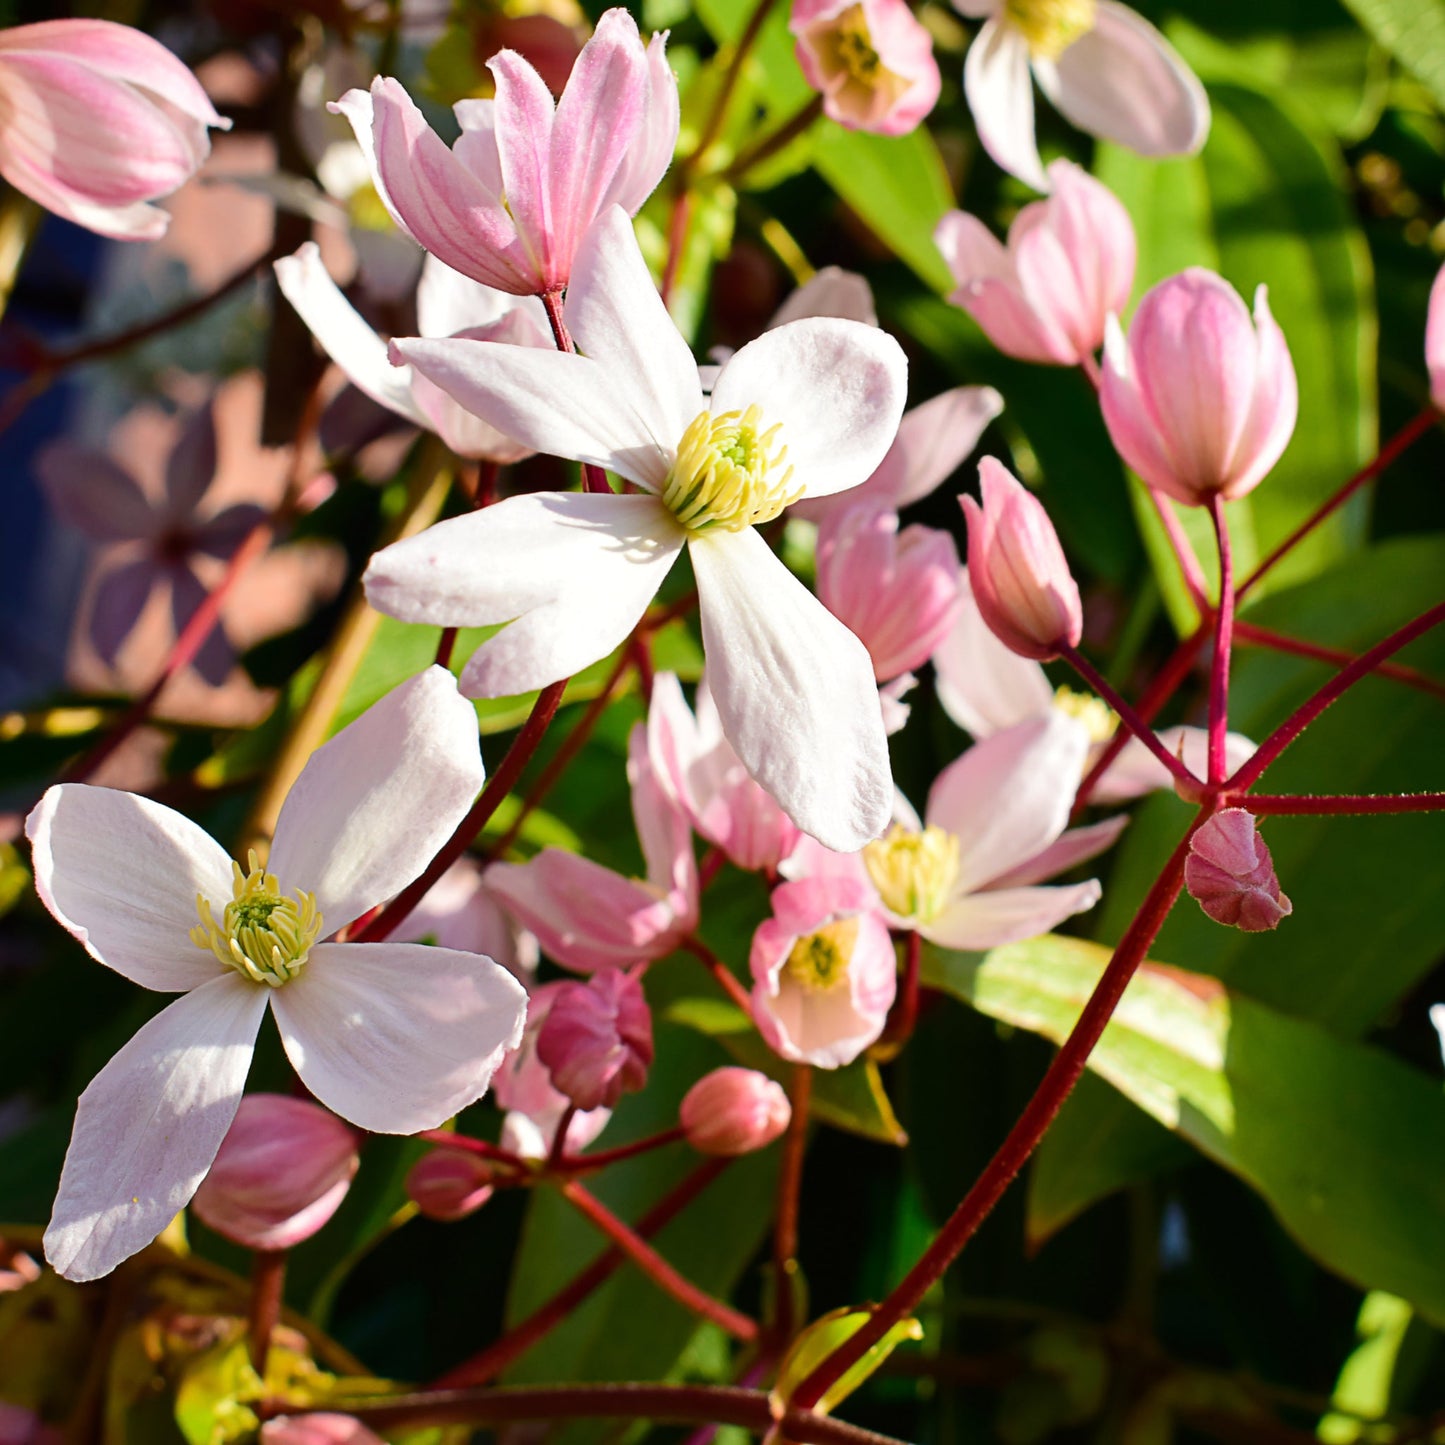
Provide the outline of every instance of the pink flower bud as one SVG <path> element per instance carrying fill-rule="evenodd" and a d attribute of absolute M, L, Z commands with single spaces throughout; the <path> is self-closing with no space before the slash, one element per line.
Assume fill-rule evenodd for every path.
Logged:
<path fill-rule="evenodd" d="M 763 1148 L 785 1132 L 792 1116 L 789 1100 L 781 1085 L 760 1072 L 739 1067 L 721 1067 L 704 1076 L 684 1096 L 680 1109 L 680 1121 L 690 1144 L 702 1153 L 727 1156 L 740 1155 Z"/>
<path fill-rule="evenodd" d="M 967 495 L 961 498 L 968 526 L 968 573 L 979 611 L 992 632 L 1015 653 L 1041 662 L 1056 657 L 1063 646 L 1076 647 L 1082 633 L 1082 609 L 1080 596 L 1055 531 L 1042 504 L 997 461 L 986 457 L 980 464 L 982 507 Z"/>
<path fill-rule="evenodd" d="M 0 92 L 6 99 L 0 118 L 0 176 L 49 210 L 102 235 L 129 240 L 154 239 L 165 232 L 170 217 L 148 202 L 176 190 L 189 179 L 209 153 L 208 126 L 229 128 L 188 68 L 161 44 L 131 27 L 104 20 L 60 19 L 0 31 Z"/>
<path fill-rule="evenodd" d="M 1216 813 L 1194 833 L 1185 863 L 1185 881 L 1188 891 L 1212 920 L 1248 932 L 1272 931 L 1293 910 L 1289 898 L 1282 893 L 1269 851 L 1258 831 L 1253 815 L 1243 808 L 1229 808 Z"/>
<path fill-rule="evenodd" d="M 1445 410 L 1445 267 L 1441 267 L 1433 284 L 1429 298 L 1425 339 L 1425 358 L 1430 381 L 1431 400 L 1437 409 Z"/>
<path fill-rule="evenodd" d="M 467 1150 L 442 1146 L 429 1152 L 415 1163 L 408 1172 L 405 1183 L 406 1193 L 424 1215 L 435 1220 L 450 1222 L 466 1217 L 485 1204 L 493 1192 L 493 1172 L 486 1160 Z"/>
<path fill-rule="evenodd" d="M 957 548 L 949 534 L 917 524 L 900 531 L 897 513 L 865 504 L 828 514 L 820 528 L 817 550 L 817 594 L 826 607 L 859 637 L 871 656 L 877 681 L 888 681 L 925 663 L 953 624 L 959 605 Z"/>
<path fill-rule="evenodd" d="M 303 1099 L 272 1094 L 245 1095 L 210 1170 L 192 1199 L 195 1212 L 210 1228 L 255 1251 L 287 1249 L 314 1235 L 331 1217 L 345 1195 L 358 1166 L 356 1133 L 324 1108 Z"/>
<path fill-rule="evenodd" d="M 260 1445 L 384 1445 L 383 1441 L 360 1422 L 350 1416 L 326 1412 L 319 1412 L 300 1415 L 284 1416 L 264 1423 L 259 1433 Z"/>
<path fill-rule="evenodd" d="M 1054 195 L 1024 207 L 1011 225 L 1005 248 L 978 218 L 958 210 L 949 213 L 938 223 L 933 236 L 960 288 L 948 298 L 968 313 L 1001 352 L 1025 361 L 1073 366 L 1092 356 L 1103 342 L 1108 315 L 1124 311 L 1133 285 L 1137 245 L 1128 212 L 1106 187 L 1071 162 L 1060 160 L 1048 167 Z"/>
<path fill-rule="evenodd" d="M 929 31 L 915 18 L 905 0 L 794 0 L 789 28 L 796 39 L 796 56 L 808 83 L 822 94 L 824 114 L 841 125 L 885 135 L 902 135 L 915 129 L 936 103 L 940 89 L 940 75 Z"/>
<path fill-rule="evenodd" d="M 609 967 L 584 982 L 563 984 L 557 991 L 537 1041 L 537 1055 L 549 1071 L 552 1085 L 581 1109 L 612 1108 L 623 1093 L 642 1089 L 653 1057 L 651 1017 L 639 979 L 621 969 Z"/>
<path fill-rule="evenodd" d="M 1127 464 L 1150 486 L 1187 505 L 1208 505 L 1216 493 L 1233 500 L 1246 494 L 1263 479 L 1281 455 L 1294 429 L 1298 406 L 1297 380 L 1284 335 L 1269 311 L 1265 286 L 1256 291 L 1253 321 L 1237 293 L 1219 275 L 1194 267 L 1157 285 L 1141 300 L 1126 338 L 1113 318 L 1106 336 L 1101 405 L 1113 443 Z"/>

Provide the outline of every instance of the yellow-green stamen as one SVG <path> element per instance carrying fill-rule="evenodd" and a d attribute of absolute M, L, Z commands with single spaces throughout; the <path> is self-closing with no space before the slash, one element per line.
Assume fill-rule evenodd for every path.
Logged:
<path fill-rule="evenodd" d="M 788 976 L 807 992 L 828 992 L 845 984 L 858 933 L 858 919 L 848 917 L 826 925 L 815 932 L 797 940 L 790 951 L 784 967 Z"/>
<path fill-rule="evenodd" d="M 1031 55 L 1036 59 L 1055 60 L 1072 44 L 1093 29 L 1096 23 L 1096 0 L 1005 0 L 1004 13 L 1008 20 L 1024 37 Z"/>
<path fill-rule="evenodd" d="M 763 431 L 761 408 L 752 404 L 744 410 L 721 413 L 701 412 L 685 430 L 662 499 L 686 529 L 698 533 L 717 528 L 735 532 L 773 519 L 802 494 L 802 487 L 791 487 L 792 466 L 785 466 L 787 447 L 778 444 L 781 422 Z"/>
<path fill-rule="evenodd" d="M 1083 724 L 1093 745 L 1108 742 L 1118 727 L 1118 718 L 1102 699 L 1088 693 L 1075 691 L 1066 686 L 1060 686 L 1056 691 L 1052 705 L 1068 716 Z"/>
<path fill-rule="evenodd" d="M 950 900 L 959 872 L 959 838 L 936 825 L 916 832 L 895 823 L 883 838 L 865 845 L 862 856 L 865 867 L 886 908 L 896 916 L 926 923 L 937 917 Z"/>
<path fill-rule="evenodd" d="M 212 952 L 221 963 L 257 983 L 278 987 L 299 975 L 311 948 L 321 934 L 323 921 L 312 894 L 299 891 L 294 898 L 282 894 L 277 876 L 264 871 L 253 849 L 248 855 L 248 872 L 233 860 L 233 899 L 225 905 L 220 924 L 216 923 L 210 900 L 198 893 L 197 906 L 200 923 L 189 932 L 195 946 Z"/>

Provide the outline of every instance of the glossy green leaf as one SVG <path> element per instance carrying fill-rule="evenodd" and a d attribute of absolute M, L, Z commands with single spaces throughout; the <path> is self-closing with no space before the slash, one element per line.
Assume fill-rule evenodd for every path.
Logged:
<path fill-rule="evenodd" d="M 1342 0 L 1362 25 L 1407 69 L 1425 84 L 1438 104 L 1445 108 L 1445 9 L 1435 0 Z"/>
<path fill-rule="evenodd" d="M 1130 986 L 1088 1065 L 1146 1113 L 1248 1183 L 1267 1201 L 1287 1231 L 1320 1262 L 1358 1285 L 1398 1293 L 1432 1321 L 1445 1322 L 1445 1258 L 1438 1246 L 1438 1222 L 1445 1207 L 1445 1157 L 1437 1143 L 1445 1133 L 1445 1098 L 1437 1084 L 1381 1051 L 1338 1038 L 1317 1025 L 1284 1015 L 1200 975 L 1149 963 Z M 994 1018 L 1063 1042 L 1108 962 L 1108 950 L 1082 940 L 1049 936 L 975 956 L 934 953 L 925 956 L 924 979 Z"/>

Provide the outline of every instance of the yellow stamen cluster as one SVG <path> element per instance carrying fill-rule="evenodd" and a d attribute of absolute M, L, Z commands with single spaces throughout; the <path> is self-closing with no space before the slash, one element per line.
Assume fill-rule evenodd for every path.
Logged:
<path fill-rule="evenodd" d="M 791 979 L 807 992 L 829 992 L 847 983 L 849 966 L 856 943 L 859 927 L 857 918 L 847 918 L 830 923 L 813 933 L 797 940 L 786 959 L 785 970 Z"/>
<path fill-rule="evenodd" d="M 233 898 L 224 908 L 221 923 L 215 921 L 211 902 L 203 894 L 196 895 L 200 924 L 190 930 L 190 938 L 199 948 L 210 951 L 222 963 L 255 982 L 277 987 L 297 977 L 322 930 L 322 917 L 317 911 L 314 895 L 299 891 L 293 899 L 282 894 L 277 877 L 265 871 L 253 850 L 248 855 L 248 872 L 233 860 Z"/>
<path fill-rule="evenodd" d="M 790 488 L 793 467 L 784 465 L 788 449 L 777 444 L 781 422 L 763 431 L 761 408 L 751 404 L 744 412 L 700 413 L 684 432 L 662 499 L 687 530 L 699 533 L 716 527 L 735 532 L 773 519 L 802 494 L 802 487 Z"/>
<path fill-rule="evenodd" d="M 867 844 L 863 850 L 863 863 L 887 910 L 900 917 L 928 923 L 942 912 L 951 898 L 959 873 L 959 838 L 936 825 L 917 833 L 895 823 L 883 838 Z"/>
<path fill-rule="evenodd" d="M 1066 686 L 1061 686 L 1056 690 L 1053 706 L 1068 716 L 1083 724 L 1093 744 L 1105 743 L 1112 737 L 1118 726 L 1118 718 L 1101 699 L 1091 694 L 1075 691 Z"/>
<path fill-rule="evenodd" d="M 881 68 L 881 59 L 871 42 L 871 36 L 862 5 L 857 3 L 847 8 L 835 21 L 834 50 L 837 66 L 859 81 L 870 86 L 874 83 Z"/>
<path fill-rule="evenodd" d="M 1004 13 L 1008 21 L 1023 34 L 1031 54 L 1036 59 L 1055 60 L 1072 44 L 1094 28 L 1096 21 L 1096 0 L 1005 0 Z"/>

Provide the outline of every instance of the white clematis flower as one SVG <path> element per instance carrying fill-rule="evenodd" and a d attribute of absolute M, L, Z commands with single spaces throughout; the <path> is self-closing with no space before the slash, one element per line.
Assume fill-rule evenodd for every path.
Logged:
<path fill-rule="evenodd" d="M 182 994 L 123 1046 L 82 1094 L 44 1249 L 52 1266 L 70 1280 L 99 1278 L 154 1239 L 196 1192 L 236 1114 L 263 1014 L 271 1007 L 289 1059 L 310 1091 L 336 1114 L 369 1131 L 406 1134 L 437 1126 L 484 1093 L 504 1053 L 521 1042 L 526 992 L 503 968 L 479 955 L 417 944 L 321 942 L 413 881 L 452 833 L 484 779 L 473 710 L 458 694 L 450 674 L 435 666 L 393 691 L 314 754 L 285 800 L 266 867 L 233 863 L 219 844 L 188 818 L 141 796 L 80 784 L 51 787 L 27 820 L 38 893 L 49 911 L 97 960 L 146 988 Z"/>
<path fill-rule="evenodd" d="M 963 15 L 986 20 L 967 53 L 964 75 L 965 92 L 983 147 L 1001 168 L 1042 192 L 1051 190 L 1035 141 L 1033 80 L 1066 119 L 1083 131 L 1153 157 L 1195 153 L 1203 144 L 1211 122 L 1208 98 L 1197 77 L 1158 30 L 1134 10 L 1113 0 L 952 0 Z"/>
<path fill-rule="evenodd" d="M 394 341 L 391 352 L 499 430 L 536 450 L 608 468 L 643 489 L 640 495 L 553 493 L 518 497 L 438 525 L 375 555 L 364 578 L 371 605 L 400 620 L 450 626 L 511 623 L 476 651 L 462 675 L 462 691 L 481 698 L 526 692 L 566 678 L 622 644 L 685 545 L 695 572 L 709 679 L 724 734 L 749 772 L 803 829 L 840 850 L 858 849 L 886 825 L 893 793 L 881 710 L 866 649 L 786 569 L 755 530 L 804 495 L 829 495 L 864 482 L 881 462 L 898 428 L 906 391 L 906 358 L 892 337 L 853 321 L 815 318 L 772 329 L 731 356 L 706 398 L 691 351 L 672 323 L 646 268 L 625 212 L 614 207 L 590 230 L 574 264 L 564 317 L 582 355 L 459 339 Z"/>

